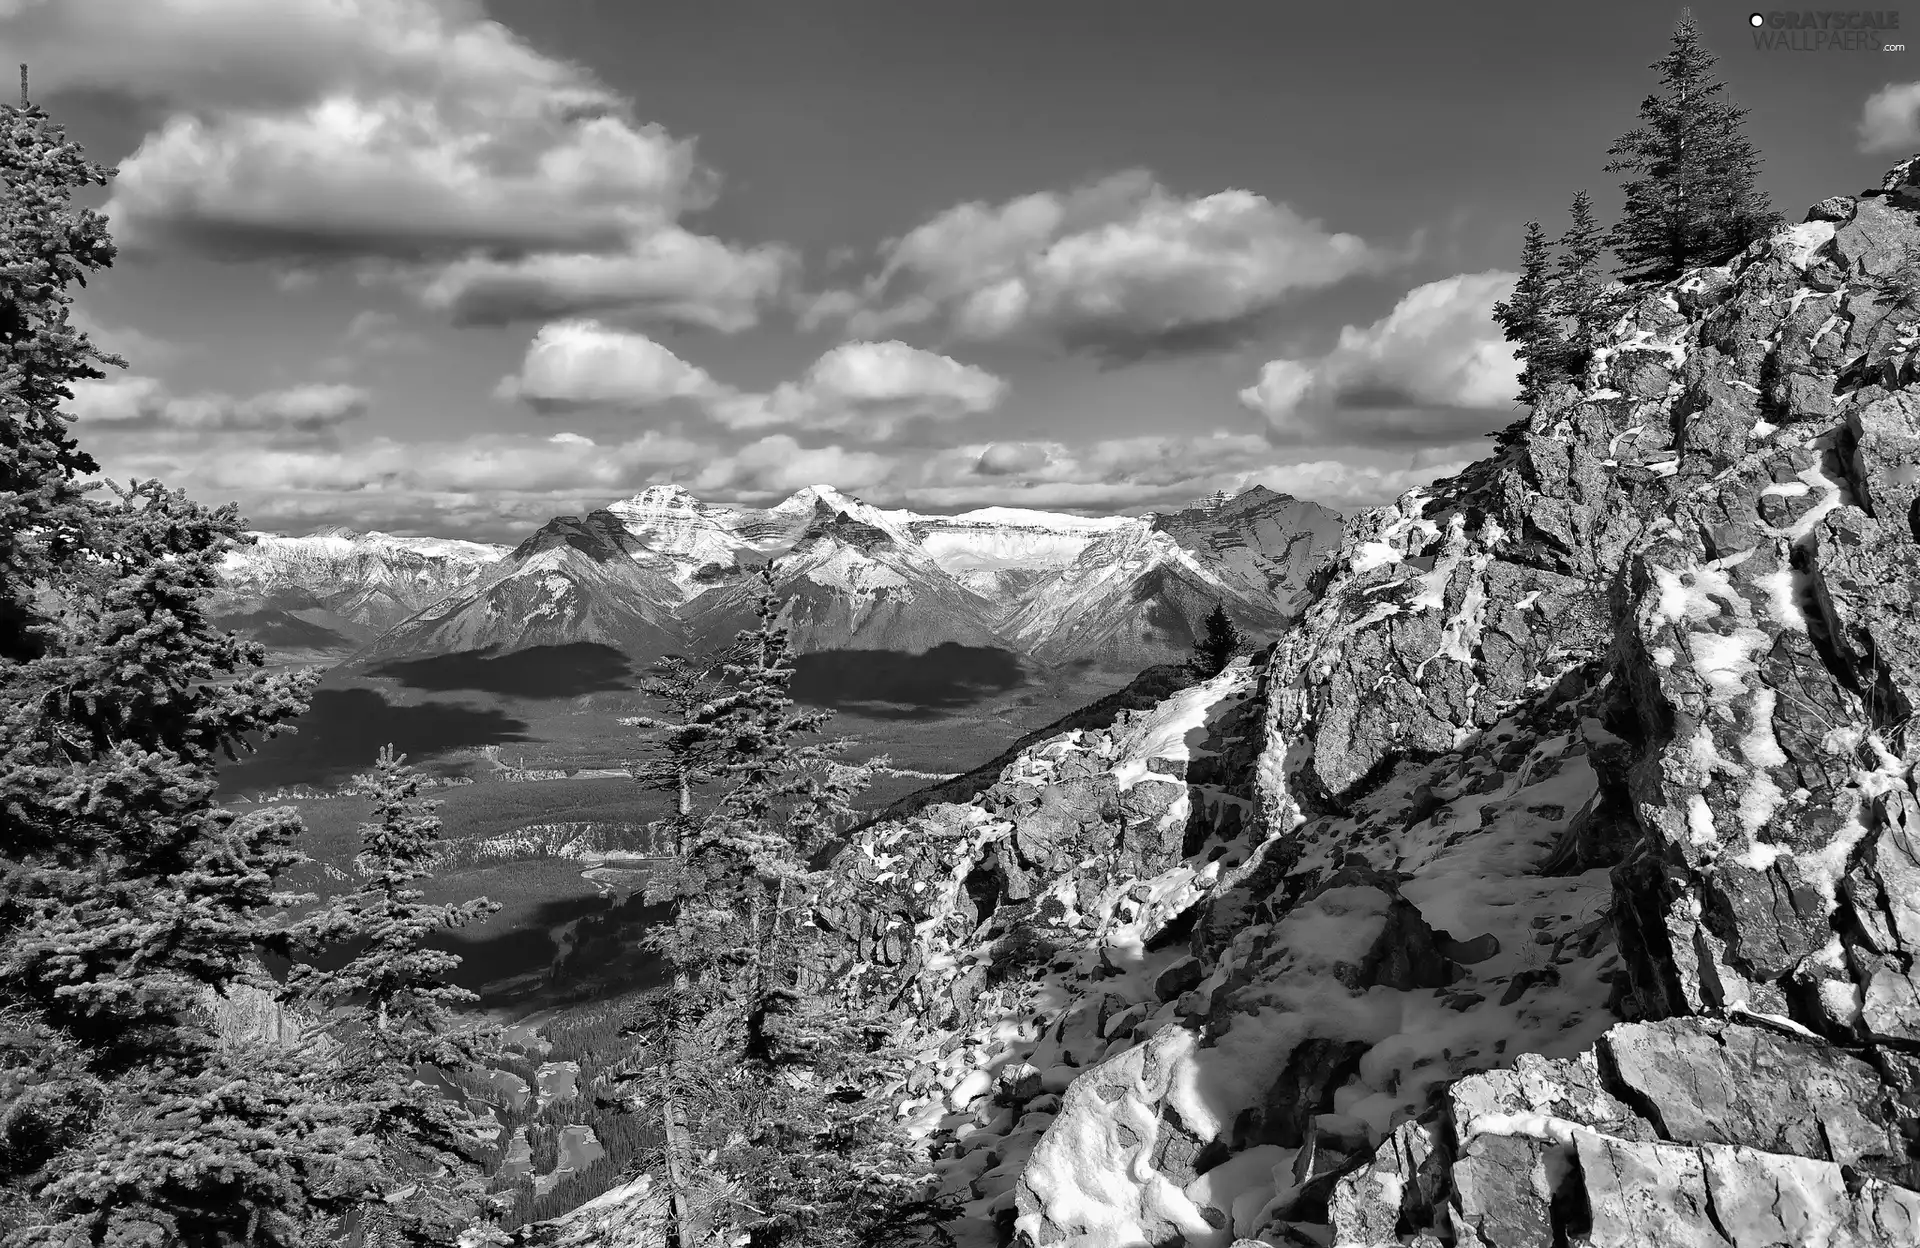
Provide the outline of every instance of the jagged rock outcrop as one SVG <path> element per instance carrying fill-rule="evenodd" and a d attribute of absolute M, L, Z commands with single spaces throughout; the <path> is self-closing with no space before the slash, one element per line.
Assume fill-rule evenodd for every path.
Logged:
<path fill-rule="evenodd" d="M 1908 731 L 1920 680 L 1920 319 L 1885 281 L 1920 241 L 1920 156 L 1861 197 L 1838 197 L 1722 266 L 1635 295 L 1583 379 L 1548 398 L 1481 465 L 1352 522 L 1315 603 L 1267 655 L 1109 729 L 1067 733 L 1027 749 L 967 805 L 935 805 L 862 831 L 837 861 L 850 902 L 822 918 L 848 939 L 844 988 L 896 1001 L 924 1050 L 897 1094 L 904 1119 L 925 1140 L 960 1241 L 1036 1245 L 1639 1245 L 1908 1244 L 1920 1241 L 1920 749 Z"/>

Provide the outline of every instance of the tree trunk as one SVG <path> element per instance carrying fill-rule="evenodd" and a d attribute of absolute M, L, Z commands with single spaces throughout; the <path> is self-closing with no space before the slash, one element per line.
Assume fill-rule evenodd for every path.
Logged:
<path fill-rule="evenodd" d="M 663 1116 L 666 1139 L 666 1159 L 677 1233 L 680 1248 L 705 1248 L 706 1230 L 695 1216 L 688 1193 L 690 1188 L 690 1142 L 679 1112 L 677 1097 L 670 1088 L 663 1099 Z"/>
<path fill-rule="evenodd" d="M 676 1015 L 669 1041 L 669 1076 L 662 1101 L 668 1175 L 680 1248 L 704 1248 L 709 1231 L 696 1216 L 689 1197 L 692 1162 L 691 1142 L 679 1107 L 677 1090 L 690 1040 L 684 1020 Z M 675 996 L 684 1004 L 690 985 L 685 970 L 677 970 L 674 979 Z"/>
<path fill-rule="evenodd" d="M 685 1014 L 691 984 L 685 968 L 676 968 L 673 987 L 676 1011 L 669 1040 L 669 1076 L 663 1102 L 663 1123 L 666 1139 L 667 1166 L 680 1248 L 704 1248 L 707 1230 L 694 1215 L 689 1196 L 691 1172 L 691 1144 L 679 1106 L 677 1091 L 691 1045 Z M 675 852 L 684 865 L 689 849 L 688 841 L 692 806 L 690 773 L 684 769 L 679 773 Z"/>

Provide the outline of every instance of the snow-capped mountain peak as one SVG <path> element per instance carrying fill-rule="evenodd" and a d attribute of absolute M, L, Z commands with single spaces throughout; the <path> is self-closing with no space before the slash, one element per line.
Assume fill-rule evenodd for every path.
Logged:
<path fill-rule="evenodd" d="M 372 632 L 395 629 L 377 651 L 420 655 L 438 646 L 557 644 L 579 631 L 578 640 L 649 642 L 683 631 L 688 644 L 705 645 L 752 621 L 753 568 L 771 562 L 795 627 L 795 648 L 922 648 L 947 642 L 1000 647 L 1059 661 L 1090 656 L 1124 665 L 1161 660 L 1189 645 L 1198 620 L 1218 602 L 1255 634 L 1277 625 L 1304 577 L 1302 560 L 1270 558 L 1278 505 L 1313 507 L 1261 493 L 1168 518 L 1082 516 L 1011 507 L 988 507 L 945 517 L 879 507 L 820 483 L 760 509 L 706 503 L 681 485 L 654 485 L 585 517 L 557 517 L 512 551 L 479 543 L 325 529 L 305 538 L 267 537 L 229 562 L 239 616 L 253 610 L 244 597 L 270 583 L 325 585 L 323 599 Z M 340 631 L 331 616 L 304 621 Z M 374 602 L 379 618 L 369 618 L 361 598 Z M 1316 534 L 1301 549 L 1327 544 Z"/>
<path fill-rule="evenodd" d="M 678 483 L 648 486 L 630 499 L 609 506 L 608 510 L 618 512 L 621 507 L 632 507 L 638 509 L 704 509 L 707 505 Z"/>
<path fill-rule="evenodd" d="M 1024 508 L 992 506 L 941 517 L 919 517 L 923 521 L 956 528 L 969 527 L 1006 529 L 1021 528 L 1061 532 L 1103 532 L 1145 525 L 1143 518 L 1124 516 L 1089 517 Z"/>
<path fill-rule="evenodd" d="M 806 517 L 809 524 L 821 513 L 844 515 L 880 531 L 904 545 L 915 544 L 901 517 L 910 517 L 912 513 L 885 511 L 827 485 L 814 485 L 800 489 L 788 498 L 766 510 L 766 516 L 792 518 Z"/>
<path fill-rule="evenodd" d="M 300 537 L 253 531 L 254 543 L 228 551 L 221 566 L 224 583 L 211 604 L 216 616 L 281 649 L 320 650 L 377 635 L 415 612 L 471 584 L 508 552 L 505 546 L 448 538 L 400 536 L 331 526 Z"/>
<path fill-rule="evenodd" d="M 690 587 L 701 570 L 713 567 L 732 569 L 741 553 L 752 548 L 741 532 L 743 515 L 732 508 L 709 505 L 677 485 L 652 486 L 631 498 L 608 505 L 606 512 L 619 520 L 630 534 L 646 548 L 674 561 L 673 578 L 684 588 Z"/>

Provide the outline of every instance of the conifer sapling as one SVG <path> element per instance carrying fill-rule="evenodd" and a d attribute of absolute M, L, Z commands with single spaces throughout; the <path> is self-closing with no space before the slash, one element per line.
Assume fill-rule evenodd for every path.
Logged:
<path fill-rule="evenodd" d="M 456 1011 L 477 1001 L 475 994 L 448 981 L 462 959 L 427 943 L 438 934 L 482 921 L 501 908 L 486 898 L 455 904 L 428 904 L 416 883 L 431 876 L 442 838 L 437 802 L 420 797 L 420 777 L 389 744 L 361 785 L 371 798 L 373 819 L 361 825 L 361 849 L 354 863 L 361 885 L 296 920 L 287 930 L 286 945 L 296 957 L 282 997 L 314 1016 L 333 1043 L 328 1066 L 357 1137 L 379 1147 L 367 1168 L 368 1202 L 361 1211 L 363 1224 L 378 1229 L 387 1243 L 441 1244 L 479 1218 L 484 1185 L 479 1162 L 485 1152 L 479 1121 L 419 1075 L 431 1072 L 450 1078 L 481 1068 L 500 1046 L 497 1032 L 464 1024 Z M 328 970 L 313 960 L 352 950 L 344 965 Z"/>
<path fill-rule="evenodd" d="M 1560 367 L 1563 372 L 1577 378 L 1584 376 L 1611 318 L 1612 301 L 1600 275 L 1599 260 L 1604 244 L 1604 232 L 1593 216 L 1591 199 L 1584 189 L 1576 194 L 1569 209 L 1570 224 L 1558 241 L 1559 258 L 1555 266 L 1550 291 L 1551 311 L 1564 321 L 1565 348 Z"/>
<path fill-rule="evenodd" d="M 1515 358 L 1521 364 L 1520 389 L 1515 400 L 1532 408 L 1544 398 L 1551 384 L 1563 376 L 1567 350 L 1556 313 L 1551 259 L 1544 231 L 1537 221 L 1527 222 L 1520 273 L 1511 297 L 1494 305 L 1493 313 L 1507 340 L 1515 344 Z"/>
<path fill-rule="evenodd" d="M 1243 637 L 1221 604 L 1216 604 L 1203 622 L 1203 635 L 1195 641 L 1192 667 L 1204 679 L 1209 679 L 1223 671 L 1243 644 Z"/>

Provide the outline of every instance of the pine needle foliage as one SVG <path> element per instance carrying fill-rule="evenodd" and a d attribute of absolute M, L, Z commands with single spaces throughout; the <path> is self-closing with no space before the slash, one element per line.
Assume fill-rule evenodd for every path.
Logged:
<path fill-rule="evenodd" d="M 884 1131 L 853 1130 L 844 1073 L 867 1056 L 871 1034 L 819 983 L 822 933 L 809 916 L 826 879 L 809 865 L 813 855 L 851 822 L 853 803 L 884 759 L 851 765 L 841 760 L 847 741 L 822 734 L 832 712 L 801 707 L 792 700 L 793 655 L 771 569 L 764 569 L 754 625 L 723 655 L 660 674 L 675 717 L 622 721 L 660 733 L 666 760 L 660 783 L 684 795 L 694 792 L 671 777 L 697 775 L 711 793 L 697 806 L 686 796 L 681 856 L 650 887 L 650 899 L 670 903 L 672 916 L 647 938 L 674 968 L 674 985 L 653 995 L 633 1024 L 644 1040 L 651 1098 L 668 1122 L 668 1153 L 678 1152 L 681 1235 L 699 1242 L 725 1242 L 744 1233 L 754 1244 L 823 1243 L 827 1227 L 851 1225 L 857 1213 L 836 1201 L 872 1191 L 872 1182 L 856 1177 L 893 1147 Z M 695 689 L 675 678 L 711 666 L 718 678 Z"/>
<path fill-rule="evenodd" d="M 1639 106 L 1640 124 L 1613 143 L 1606 171 L 1625 173 L 1623 213 L 1607 240 L 1619 261 L 1618 274 L 1629 281 L 1662 282 L 1678 278 L 1687 268 L 1723 262 L 1775 228 L 1780 222 L 1758 180 L 1761 157 L 1743 130 L 1748 111 L 1727 98 L 1725 82 L 1712 76 L 1717 59 L 1701 42 L 1697 25 L 1689 14 L 1675 28 L 1668 53 L 1650 67 L 1660 75 L 1658 89 Z"/>
<path fill-rule="evenodd" d="M 1613 318 L 1615 299 L 1600 274 L 1600 258 L 1605 246 L 1605 232 L 1594 217 L 1590 195 L 1584 190 L 1577 192 L 1569 207 L 1569 225 L 1557 241 L 1559 256 L 1554 267 L 1549 299 L 1550 311 L 1560 318 L 1564 344 L 1557 371 L 1574 379 L 1585 377 L 1602 337 Z"/>
<path fill-rule="evenodd" d="M 0 1169 L 0 1240 L 11 1248 L 93 1245 L 300 1245 L 358 1198 L 351 1178 L 362 1151 L 343 1112 L 317 1095 L 310 1070 L 286 1053 L 223 1045 L 205 1006 L 209 994 L 263 980 L 255 952 L 283 901 L 274 881 L 296 861 L 294 812 L 269 808 L 238 817 L 216 805 L 217 767 L 302 712 L 315 675 L 265 675 L 263 650 L 213 626 L 204 606 L 226 552 L 249 539 L 232 507 L 209 511 L 155 481 L 114 484 L 108 499 L 86 480 L 99 466 L 77 443 L 62 410 L 76 381 L 101 378 L 109 358 L 70 322 L 71 291 L 115 258 L 103 217 L 72 203 L 75 191 L 110 179 L 37 105 L 0 106 L 0 668 Z"/>
<path fill-rule="evenodd" d="M 1216 604 L 1204 619 L 1202 635 L 1196 640 L 1190 666 L 1201 679 L 1209 679 L 1223 671 L 1245 642 L 1243 636 L 1221 604 Z"/>
<path fill-rule="evenodd" d="M 1527 222 L 1520 273 L 1511 297 L 1494 305 L 1493 313 L 1507 340 L 1515 344 L 1515 357 L 1521 366 L 1519 391 L 1515 401 L 1533 408 L 1544 398 L 1553 383 L 1564 378 L 1568 346 L 1557 315 L 1551 256 L 1544 230 L 1538 221 Z"/>
<path fill-rule="evenodd" d="M 457 1086 L 463 1076 L 485 1069 L 501 1048 L 501 1035 L 459 1016 L 478 996 L 448 980 L 462 959 L 428 944 L 436 935 L 485 920 L 501 907 L 485 898 L 454 904 L 428 904 L 416 883 L 432 876 L 442 836 L 437 802 L 421 797 L 421 778 L 389 744 L 359 785 L 371 798 L 373 819 L 361 825 L 361 849 L 354 862 L 360 885 L 299 918 L 287 930 L 286 945 L 296 956 L 282 998 L 318 1021 L 331 1044 L 325 1068 L 357 1139 L 376 1148 L 361 1174 L 368 1199 L 357 1212 L 364 1244 L 435 1246 L 484 1221 L 483 1123 L 435 1084 Z M 343 964 L 326 969 L 341 954 L 348 954 Z"/>

